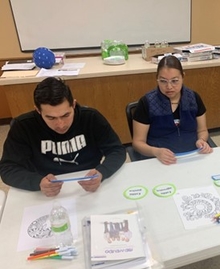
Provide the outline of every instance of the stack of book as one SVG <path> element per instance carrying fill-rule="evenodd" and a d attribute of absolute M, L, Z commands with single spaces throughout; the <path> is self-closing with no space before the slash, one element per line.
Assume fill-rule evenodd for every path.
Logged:
<path fill-rule="evenodd" d="M 174 48 L 175 51 L 182 54 L 182 57 L 183 61 L 193 62 L 198 61 L 210 60 L 213 58 L 213 54 L 212 54 L 215 49 L 215 47 L 214 46 L 202 43 L 198 43 L 198 44 L 189 45 L 185 46 L 175 47 Z"/>
<path fill-rule="evenodd" d="M 156 265 L 154 268 L 162 268 L 160 264 L 153 259 L 148 245 L 142 234 L 138 222 L 137 214 L 116 214 L 114 215 L 94 215 L 89 218 L 85 218 L 83 221 L 83 228 L 86 268 L 88 269 L 92 268 L 96 269 L 120 269 L 124 268 L 128 269 L 133 268 L 139 269 L 146 268 L 152 268 L 151 266 Z"/>
<path fill-rule="evenodd" d="M 2 71 L 15 70 L 31 70 L 35 68 L 36 67 L 35 63 L 31 60 L 19 60 L 17 61 L 8 61 L 3 65 L 1 69 Z"/>
<path fill-rule="evenodd" d="M 220 46 L 218 45 L 219 46 L 215 46 L 215 50 L 213 52 L 213 58 L 215 59 L 219 59 L 220 57 Z"/>
<path fill-rule="evenodd" d="M 178 53 L 168 53 L 166 54 L 161 54 L 153 56 L 152 55 L 151 62 L 157 64 L 158 64 L 163 57 L 167 56 L 172 55 L 179 59 L 181 61 L 183 61 L 182 55 Z"/>

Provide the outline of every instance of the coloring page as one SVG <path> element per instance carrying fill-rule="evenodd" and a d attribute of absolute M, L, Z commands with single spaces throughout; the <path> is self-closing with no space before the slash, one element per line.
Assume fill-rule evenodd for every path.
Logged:
<path fill-rule="evenodd" d="M 49 247 L 54 246 L 54 239 L 52 234 L 51 229 L 49 218 L 50 211 L 52 210 L 53 205 L 53 201 L 37 206 L 33 206 L 24 208 L 23 217 L 22 219 L 20 233 L 18 242 L 17 251 L 21 251 L 31 249 L 38 247 Z M 71 225 L 71 230 L 75 239 L 77 236 L 77 223 L 75 207 L 75 201 L 72 197 L 72 199 L 57 199 L 61 205 L 65 207 L 68 212 Z"/>
<path fill-rule="evenodd" d="M 216 189 L 212 186 L 208 186 L 204 187 L 194 188 L 178 190 L 173 197 L 179 213 L 185 228 L 186 229 L 194 229 L 200 226 L 213 224 L 213 219 L 214 215 L 220 212 L 220 197 Z"/>

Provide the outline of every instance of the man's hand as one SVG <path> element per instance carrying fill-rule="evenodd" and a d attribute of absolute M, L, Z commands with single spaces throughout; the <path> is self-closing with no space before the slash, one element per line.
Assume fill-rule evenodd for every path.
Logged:
<path fill-rule="evenodd" d="M 91 192 L 95 192 L 97 190 L 101 183 L 102 178 L 102 174 L 97 171 L 96 169 L 93 169 L 89 171 L 90 172 L 85 175 L 86 176 L 92 176 L 96 175 L 98 176 L 94 178 L 89 180 L 79 181 L 78 182 L 84 190 Z"/>
<path fill-rule="evenodd" d="M 63 182 L 53 182 L 53 183 L 49 180 L 56 179 L 54 175 L 53 174 L 49 174 L 41 180 L 40 184 L 40 188 L 42 192 L 43 193 L 48 197 L 52 197 L 58 195 L 62 187 Z"/>

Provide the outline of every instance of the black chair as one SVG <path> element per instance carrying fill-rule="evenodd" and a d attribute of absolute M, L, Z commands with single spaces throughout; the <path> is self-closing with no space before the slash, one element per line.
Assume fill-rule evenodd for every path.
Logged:
<path fill-rule="evenodd" d="M 129 130 L 130 130 L 131 138 L 133 137 L 133 124 L 132 119 L 133 121 L 133 115 L 138 103 L 138 101 L 137 101 L 129 103 L 126 107 L 126 114 Z M 128 145 L 126 148 L 127 151 L 131 160 L 131 161 L 135 161 L 147 159 L 151 158 L 152 157 L 147 157 L 142 155 L 134 150 L 132 146 L 133 145 Z M 217 147 L 217 146 L 213 140 L 212 140 L 210 136 L 209 137 L 207 142 L 210 146 L 211 147 Z"/>
<path fill-rule="evenodd" d="M 126 116 L 130 133 L 131 135 L 131 139 L 133 136 L 133 115 L 135 110 L 138 103 L 137 101 L 129 103 L 126 107 Z M 132 145 L 128 145 L 127 144 L 126 149 L 131 161 L 137 161 L 151 158 L 153 157 L 148 157 L 141 154 L 137 152 L 133 149 Z"/>

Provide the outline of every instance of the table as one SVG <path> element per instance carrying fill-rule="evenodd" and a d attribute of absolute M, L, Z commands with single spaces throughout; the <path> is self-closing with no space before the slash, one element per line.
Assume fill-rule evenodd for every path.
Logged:
<path fill-rule="evenodd" d="M 76 260 L 70 261 L 57 261 L 49 260 L 30 262 L 25 261 L 31 251 L 16 252 L 19 235 L 21 222 L 24 208 L 28 206 L 42 205 L 54 198 L 48 198 L 39 192 L 32 192 L 10 188 L 4 210 L 0 227 L 0 236 L 1 240 L 0 251 L 1 268 L 28 269 L 42 268 L 41 269 L 71 268 L 84 269 L 84 261 L 81 225 L 82 218 L 94 214 L 105 214 L 136 207 L 136 200 L 126 199 L 123 193 L 128 187 L 140 185 L 146 187 L 149 191 L 147 195 L 141 199 L 137 200 L 139 205 L 144 209 L 149 237 L 158 252 L 159 256 L 163 261 L 166 269 L 171 269 L 204 259 L 219 255 L 220 251 L 220 237 L 218 236 L 220 227 L 217 225 L 204 226 L 197 229 L 185 230 L 172 196 L 166 198 L 158 197 L 153 194 L 152 190 L 156 185 L 164 183 L 171 183 L 175 185 L 177 189 L 192 188 L 209 186 L 213 184 L 211 175 L 220 174 L 220 167 L 219 163 L 220 155 L 220 148 L 214 148 L 214 153 L 207 155 L 202 155 L 186 158 L 179 159 L 177 164 L 168 166 L 162 164 L 156 159 L 152 159 L 136 162 L 124 164 L 120 170 L 115 173 L 112 177 L 104 181 L 99 189 L 94 193 L 87 193 L 75 182 L 65 183 L 61 192 L 58 196 L 58 198 L 74 197 L 76 202 L 76 210 L 79 234 L 77 245 L 79 251 L 79 255 Z M 220 188 L 215 186 L 215 187 L 220 195 Z"/>
<path fill-rule="evenodd" d="M 5 192 L 2 190 L 0 190 L 0 220 L 1 222 L 1 218 L 4 207 L 6 196 Z"/>
<path fill-rule="evenodd" d="M 84 68 L 80 72 L 78 76 L 72 77 L 65 77 L 66 82 L 70 87 L 74 96 L 80 104 L 96 108 L 105 116 L 119 136 L 123 143 L 130 143 L 131 139 L 126 119 L 125 108 L 128 103 L 136 101 L 147 92 L 156 87 L 156 73 L 157 65 L 143 60 L 140 53 L 129 55 L 129 59 L 124 65 L 110 66 L 104 64 L 100 56 L 94 57 L 88 57 L 67 59 L 68 62 L 82 62 L 86 63 Z M 219 93 L 220 77 L 220 59 L 196 62 L 183 63 L 184 71 L 186 75 L 183 82 L 190 88 L 198 92 L 201 96 L 207 108 L 207 124 L 209 129 L 220 127 L 220 110 L 219 101 L 220 97 Z M 34 109 L 33 98 L 33 92 L 37 84 L 43 78 L 29 77 L 25 78 L 14 79 L 6 78 L 0 79 L 0 89 L 4 90 L 8 102 L 12 117 Z"/>

